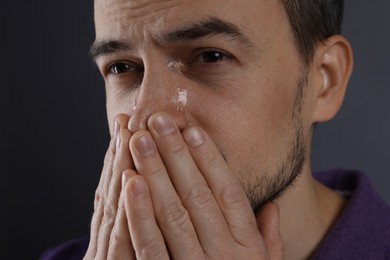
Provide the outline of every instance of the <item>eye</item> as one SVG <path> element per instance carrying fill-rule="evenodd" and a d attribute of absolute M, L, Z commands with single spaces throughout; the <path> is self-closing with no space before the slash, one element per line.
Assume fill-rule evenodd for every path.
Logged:
<path fill-rule="evenodd" d="M 143 65 L 129 61 L 125 60 L 121 61 L 122 60 L 117 60 L 104 66 L 102 71 L 102 75 L 105 80 L 109 81 L 111 85 L 120 86 L 132 86 L 136 84 L 142 79 L 144 71 Z"/>
<path fill-rule="evenodd" d="M 205 51 L 196 57 L 195 61 L 197 62 L 206 63 L 216 63 L 224 61 L 231 58 L 230 56 L 220 51 L 216 51 L 210 50 L 212 51 Z"/>
<path fill-rule="evenodd" d="M 115 63 L 108 67 L 107 72 L 109 74 L 120 74 L 128 72 L 135 70 L 135 68 L 128 64 L 124 63 Z"/>

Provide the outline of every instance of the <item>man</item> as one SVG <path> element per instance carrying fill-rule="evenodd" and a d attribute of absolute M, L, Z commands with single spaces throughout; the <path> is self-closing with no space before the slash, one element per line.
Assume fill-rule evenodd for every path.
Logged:
<path fill-rule="evenodd" d="M 388 259 L 390 255 L 389 209 L 371 189 L 364 176 L 354 172 L 335 171 L 313 177 L 310 166 L 310 146 L 315 124 L 332 119 L 341 106 L 352 69 L 352 52 L 348 41 L 339 34 L 344 1 L 255 0 L 233 1 L 213 0 L 201 1 L 95 0 L 96 40 L 90 50 L 106 82 L 107 108 L 112 138 L 105 160 L 100 182 L 96 192 L 95 207 L 89 240 L 70 243 L 45 255 L 53 258 L 71 254 L 89 259 L 307 259 Z M 353 196 L 345 196 L 342 191 L 353 191 Z"/>

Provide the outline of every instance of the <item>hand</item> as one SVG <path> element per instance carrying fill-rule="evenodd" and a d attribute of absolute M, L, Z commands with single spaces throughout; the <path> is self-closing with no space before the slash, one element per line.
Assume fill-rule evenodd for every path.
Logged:
<path fill-rule="evenodd" d="M 132 242 L 137 259 L 202 259 L 206 258 L 217 259 L 283 259 L 283 244 L 279 231 L 279 218 L 278 207 L 274 204 L 267 205 L 260 213 L 256 221 L 252 208 L 239 181 L 229 168 L 215 145 L 203 130 L 197 127 L 190 127 L 181 133 L 170 116 L 165 113 L 159 113 L 151 116 L 148 122 L 148 131 L 141 130 L 133 135 L 130 141 L 131 152 L 138 174 L 124 174 L 125 206 Z"/>
<path fill-rule="evenodd" d="M 93 216 L 91 226 L 90 243 L 84 259 L 135 259 L 127 224 L 127 221 L 123 201 L 123 196 L 121 184 L 122 174 L 125 170 L 127 176 L 131 176 L 135 175 L 134 168 L 129 149 L 129 142 L 131 135 L 127 128 L 129 117 L 125 115 L 118 115 L 115 119 L 114 134 L 104 160 L 104 165 L 98 187 L 96 191 Z"/>

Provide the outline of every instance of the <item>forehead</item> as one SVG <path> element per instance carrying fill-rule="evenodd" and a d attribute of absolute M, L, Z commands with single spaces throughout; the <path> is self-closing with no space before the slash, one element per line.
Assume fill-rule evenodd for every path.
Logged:
<path fill-rule="evenodd" d="M 96 39 L 113 38 L 121 38 L 128 35 L 135 38 L 137 34 L 145 39 L 149 36 L 158 37 L 161 33 L 193 23 L 199 20 L 205 20 L 210 17 L 216 17 L 236 25 L 241 31 L 254 37 L 261 32 L 269 31 L 277 33 L 278 28 L 285 29 L 288 25 L 283 8 L 279 0 L 95 0 L 95 17 Z"/>

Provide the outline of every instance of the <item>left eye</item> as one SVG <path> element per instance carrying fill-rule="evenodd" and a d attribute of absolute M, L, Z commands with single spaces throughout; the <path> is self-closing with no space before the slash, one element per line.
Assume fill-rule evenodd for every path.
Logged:
<path fill-rule="evenodd" d="M 223 61 L 231 57 L 228 56 L 228 55 L 222 52 L 218 51 L 206 51 L 202 53 L 196 58 L 196 61 L 204 63 L 215 63 Z"/>

